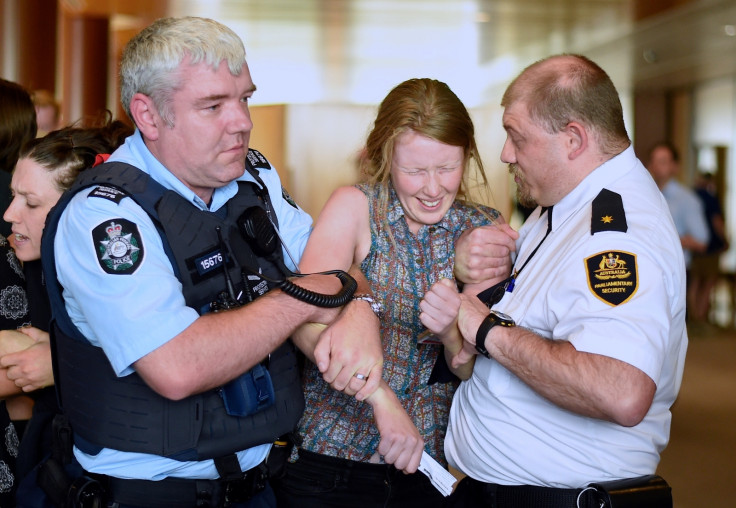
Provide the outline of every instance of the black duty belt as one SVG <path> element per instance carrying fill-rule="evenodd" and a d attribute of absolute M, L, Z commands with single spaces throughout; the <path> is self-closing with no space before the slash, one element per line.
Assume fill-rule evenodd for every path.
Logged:
<path fill-rule="evenodd" d="M 477 483 L 489 500 L 494 500 L 495 504 L 491 503 L 488 505 L 497 508 L 563 508 L 572 507 L 589 508 L 598 507 L 594 502 L 594 491 L 583 492 L 583 489 L 568 489 L 532 486 L 511 486 L 492 484 Z"/>
<path fill-rule="evenodd" d="M 648 475 L 640 477 L 594 483 L 585 488 L 577 489 L 568 489 L 521 485 L 512 486 L 484 483 L 468 477 L 463 479 L 456 490 L 462 491 L 466 499 L 475 505 L 490 508 L 595 508 L 621 506 L 632 508 L 644 507 L 649 508 L 672 508 L 671 488 L 664 479 L 656 475 Z"/>
<path fill-rule="evenodd" d="M 263 463 L 242 474 L 240 478 L 229 480 L 203 480 L 168 478 L 158 481 L 123 479 L 101 475 L 91 475 L 101 483 L 106 493 L 107 501 L 150 508 L 226 507 L 233 503 L 244 503 L 266 488 L 268 481 L 267 467 Z"/>

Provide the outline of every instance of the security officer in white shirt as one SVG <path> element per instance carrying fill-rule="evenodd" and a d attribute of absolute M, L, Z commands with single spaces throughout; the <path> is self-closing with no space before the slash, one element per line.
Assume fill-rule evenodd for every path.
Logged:
<path fill-rule="evenodd" d="M 437 283 L 420 304 L 427 317 L 447 314 L 456 308 L 464 346 L 454 363 L 476 360 L 473 376 L 461 386 L 454 397 L 445 447 L 449 464 L 467 476 L 456 488 L 449 506 L 530 507 L 599 507 L 616 488 L 606 482 L 621 480 L 639 487 L 635 506 L 672 506 L 665 480 L 654 476 L 661 452 L 669 441 L 670 409 L 680 388 L 686 351 L 684 259 L 667 204 L 646 169 L 635 157 L 626 132 L 617 92 L 605 71 L 583 56 L 559 55 L 532 64 L 508 87 L 502 102 L 507 137 L 501 156 L 514 175 L 521 204 L 539 206 L 517 233 L 482 227 L 463 236 L 457 246 L 456 275 L 466 282 L 484 278 L 497 257 L 513 251 L 514 263 L 509 279 L 472 299 L 461 295 L 450 284 Z M 656 499 L 640 493 L 656 491 Z"/>

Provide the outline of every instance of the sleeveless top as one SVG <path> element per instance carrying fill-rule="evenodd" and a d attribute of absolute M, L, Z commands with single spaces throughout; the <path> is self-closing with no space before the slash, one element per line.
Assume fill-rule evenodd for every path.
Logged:
<path fill-rule="evenodd" d="M 375 299 L 382 304 L 380 322 L 384 361 L 383 378 L 395 393 L 425 441 L 425 449 L 431 456 L 445 465 L 443 445 L 451 400 L 459 381 L 427 384 L 439 355 L 444 354 L 440 345 L 418 344 L 417 336 L 425 330 L 419 319 L 419 304 L 426 291 L 441 278 L 453 278 L 455 241 L 464 230 L 477 226 L 486 225 L 499 216 L 499 211 L 483 206 L 476 207 L 457 200 L 438 224 L 421 226 L 416 236 L 411 233 L 404 217 L 404 211 L 392 186 L 388 206 L 388 231 L 382 212 L 378 207 L 378 185 L 359 184 L 355 186 L 368 197 L 371 238 L 370 251 L 360 266 L 371 286 Z M 301 448 L 325 455 L 365 462 L 377 451 L 380 438 L 370 405 L 332 389 L 323 379 L 316 366 L 308 363 L 304 374 L 305 410 L 300 423 Z"/>

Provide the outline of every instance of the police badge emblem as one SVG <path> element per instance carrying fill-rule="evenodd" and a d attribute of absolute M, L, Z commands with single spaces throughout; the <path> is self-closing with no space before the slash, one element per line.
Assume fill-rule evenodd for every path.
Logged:
<path fill-rule="evenodd" d="M 125 219 L 115 218 L 100 224 L 91 231 L 100 266 L 107 274 L 131 274 L 135 272 L 142 261 L 144 251 L 137 225 Z"/>
<path fill-rule="evenodd" d="M 589 288 L 596 297 L 610 305 L 616 306 L 626 302 L 635 294 L 638 288 L 638 272 L 635 254 L 622 251 L 604 251 L 596 254 L 585 259 L 585 265 Z"/>

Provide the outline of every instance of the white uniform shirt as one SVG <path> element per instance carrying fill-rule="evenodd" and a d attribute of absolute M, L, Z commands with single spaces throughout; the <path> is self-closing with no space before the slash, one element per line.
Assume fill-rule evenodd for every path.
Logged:
<path fill-rule="evenodd" d="M 652 378 L 658 387 L 651 407 L 641 424 L 628 428 L 602 420 L 581 416 L 559 407 L 536 393 L 496 361 L 478 355 L 472 378 L 462 383 L 453 400 L 445 447 L 449 463 L 478 481 L 509 485 L 522 484 L 576 489 L 590 482 L 652 474 L 656 469 L 661 451 L 668 443 L 671 417 L 670 408 L 680 388 L 686 350 L 684 261 L 679 241 L 665 199 L 630 147 L 595 170 L 553 208 L 551 233 L 516 280 L 515 287 L 493 308 L 510 315 L 518 324 L 552 340 L 568 340 L 577 350 L 612 357 L 635 366 Z M 605 188 L 621 195 L 628 228 L 627 232 L 607 231 L 591 234 L 592 201 Z M 515 267 L 520 268 L 547 231 L 547 215 L 538 208 L 520 230 Z M 604 268 L 607 262 L 630 275 L 602 282 L 595 278 L 596 267 Z M 607 303 L 616 298 L 627 298 L 622 304 Z M 621 217 L 606 217 L 606 223 Z M 616 258 L 627 261 L 623 268 Z"/>
<path fill-rule="evenodd" d="M 198 312 L 186 305 L 180 283 L 163 248 L 160 236 L 147 213 L 130 198 L 124 198 L 118 203 L 105 199 L 87 197 L 94 187 L 76 194 L 62 214 L 55 239 L 55 263 L 67 311 L 72 321 L 92 344 L 102 347 L 117 375 L 124 376 L 133 372 L 133 363 L 178 335 L 198 318 Z M 219 476 L 212 460 L 182 462 L 153 455 L 105 449 L 95 455 L 86 454 L 74 447 L 75 456 L 86 470 L 115 477 L 158 480 L 169 476 L 188 478 L 215 478 Z M 135 233 L 128 224 L 133 224 L 143 253 L 135 272 L 129 275 L 107 273 L 101 266 L 97 245 L 91 232 L 100 225 L 116 221 L 123 226 L 122 234 Z M 311 217 L 282 198 L 280 179 L 275 169 L 260 171 L 260 176 L 268 189 L 279 224 L 279 232 L 290 252 L 299 260 L 311 230 Z M 137 130 L 108 160 L 128 163 L 148 173 L 166 188 L 173 189 L 201 209 L 208 209 L 207 205 L 154 158 Z M 261 463 L 271 445 L 265 444 L 237 453 L 243 471 Z M 215 190 L 209 210 L 215 212 L 237 193 L 237 182 L 232 182 Z M 239 180 L 254 181 L 250 174 L 246 172 Z M 285 260 L 291 269 L 295 268 L 285 253 Z"/>

